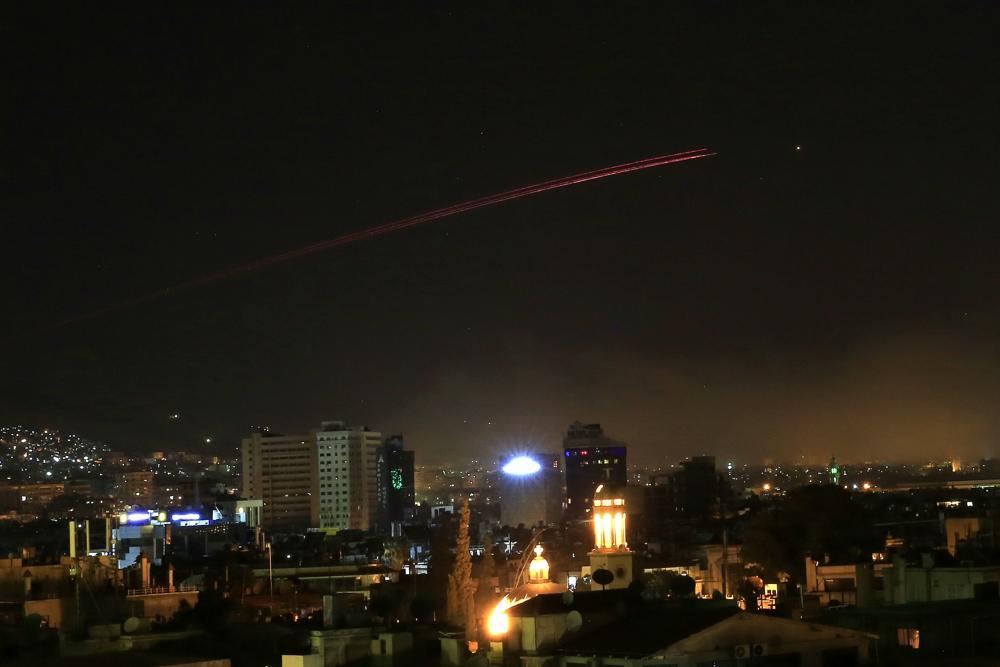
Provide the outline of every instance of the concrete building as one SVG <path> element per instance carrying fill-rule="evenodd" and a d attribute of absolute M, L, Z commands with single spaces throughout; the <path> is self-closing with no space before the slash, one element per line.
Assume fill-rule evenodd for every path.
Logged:
<path fill-rule="evenodd" d="M 995 665 L 1000 651 L 1000 599 L 969 599 L 929 602 L 922 602 L 870 607 L 844 607 L 824 610 L 822 623 L 864 631 L 878 637 L 878 654 L 883 664 L 894 665 L 934 664 L 939 665 Z"/>
<path fill-rule="evenodd" d="M 349 427 L 343 421 L 323 422 L 320 430 L 315 433 L 318 467 L 317 489 L 318 493 L 318 524 L 320 528 L 372 530 L 376 524 L 378 501 L 378 489 L 377 478 L 378 456 L 382 443 L 381 433 L 370 430 L 366 427 Z"/>
<path fill-rule="evenodd" d="M 540 595 L 507 608 L 509 622 L 492 635 L 489 655 L 491 664 L 641 667 L 652 665 L 699 667 L 706 665 L 796 665 L 800 667 L 871 664 L 874 637 L 866 632 L 741 612 L 732 601 L 697 600 L 640 602 L 624 590 Z"/>
<path fill-rule="evenodd" d="M 221 520 L 233 523 L 244 523 L 250 528 L 256 528 L 261 525 L 261 521 L 263 510 L 263 501 L 259 499 L 238 498 L 216 501 L 216 506 L 219 511 Z"/>
<path fill-rule="evenodd" d="M 396 537 L 401 536 L 403 523 L 412 518 L 415 505 L 415 459 L 414 452 L 405 450 L 402 435 L 395 435 L 387 438 L 379 450 L 376 469 L 377 505 L 377 530 L 382 533 Z"/>
<path fill-rule="evenodd" d="M 564 439 L 564 462 L 567 510 L 567 516 L 574 520 L 584 520 L 589 517 L 592 506 L 594 490 L 601 484 L 623 486 L 627 483 L 626 448 L 622 443 L 618 443 L 605 436 L 600 424 L 583 424 L 575 421 L 569 428 Z"/>
<path fill-rule="evenodd" d="M 935 552 L 924 552 L 919 563 L 912 563 L 900 555 L 893 557 L 891 565 L 883 570 L 885 584 L 884 599 L 886 604 L 901 604 L 991 597 L 996 598 L 1000 587 L 1000 564 L 969 564 L 957 563 L 945 553 Z"/>
<path fill-rule="evenodd" d="M 248 498 L 260 498 L 263 502 L 261 524 L 265 530 L 301 530 L 319 525 L 319 499 L 317 495 L 319 471 L 319 460 L 315 433 L 284 435 L 258 431 L 242 441 L 241 453 L 242 461 L 242 496 Z"/>
<path fill-rule="evenodd" d="M 627 667 L 643 667 L 654 664 L 681 667 L 701 667 L 705 665 L 764 665 L 810 667 L 875 664 L 874 636 L 864 632 L 721 608 L 690 606 L 659 613 L 638 614 L 617 620 L 593 632 L 583 631 L 575 638 L 556 649 L 558 667 L 592 667 L 594 655 L 602 655 L 600 664 Z"/>
<path fill-rule="evenodd" d="M 822 607 L 831 604 L 844 604 L 865 607 L 883 603 L 885 572 L 890 566 L 886 561 L 858 563 L 821 563 L 806 555 L 805 560 L 806 581 L 804 596 L 814 598 Z"/>
<path fill-rule="evenodd" d="M 512 456 L 502 462 L 500 475 L 501 523 L 505 526 L 515 527 L 522 525 L 527 527 L 557 524 L 562 518 L 563 511 L 562 498 L 562 480 L 561 457 L 557 454 L 531 454 Z"/>
<path fill-rule="evenodd" d="M 716 469 L 715 456 L 694 456 L 680 464 L 680 469 L 670 474 L 668 484 L 669 510 L 674 514 L 703 519 L 710 518 L 718 514 L 720 499 L 720 481 Z"/>
<path fill-rule="evenodd" d="M 351 427 L 340 421 L 325 421 L 317 430 L 303 434 L 284 435 L 267 432 L 258 432 L 243 440 L 241 452 L 243 476 L 242 495 L 247 498 L 258 498 L 264 500 L 260 523 L 265 530 L 304 530 L 311 527 L 336 530 L 353 529 L 370 531 L 376 523 L 378 500 L 377 475 L 377 456 L 382 443 L 381 434 L 366 427 Z"/>
<path fill-rule="evenodd" d="M 600 484 L 594 493 L 593 508 L 593 529 L 595 540 L 595 547 L 589 554 L 589 572 L 592 576 L 599 570 L 605 570 L 613 574 L 613 580 L 607 586 L 613 589 L 627 588 L 636 577 L 634 553 L 629 549 L 627 541 L 628 521 L 626 501 L 624 493 L 625 487 L 609 487 Z"/>
<path fill-rule="evenodd" d="M 133 506 L 148 507 L 154 503 L 154 474 L 147 470 L 133 470 L 117 474 L 113 496 Z"/>
<path fill-rule="evenodd" d="M 0 485 L 0 510 L 7 512 L 12 510 L 21 512 L 40 511 L 55 498 L 66 493 L 64 483 L 36 483 L 14 484 L 7 483 Z"/>

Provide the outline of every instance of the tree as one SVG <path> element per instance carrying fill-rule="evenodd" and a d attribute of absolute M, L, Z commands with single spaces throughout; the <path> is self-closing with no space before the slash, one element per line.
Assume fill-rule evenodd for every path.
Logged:
<path fill-rule="evenodd" d="M 678 574 L 670 580 L 668 585 L 671 597 L 686 598 L 694 596 L 696 586 L 695 581 L 690 576 L 682 574 Z"/>
<path fill-rule="evenodd" d="M 786 577 L 801 584 L 805 578 L 804 562 L 807 555 L 820 561 L 827 555 L 835 562 L 861 562 L 880 545 L 872 520 L 865 508 L 852 500 L 851 494 L 839 487 L 810 485 L 793 489 L 772 508 L 758 513 L 746 527 L 741 554 L 744 563 L 756 570 L 767 580 L 776 581 Z"/>
<path fill-rule="evenodd" d="M 464 626 L 467 640 L 475 637 L 476 627 L 474 600 L 476 585 L 472 578 L 472 568 L 469 531 L 470 519 L 470 510 L 468 500 L 465 500 L 462 506 L 456 542 L 456 552 L 454 564 L 448 581 L 447 614 L 448 620 L 453 626 Z"/>

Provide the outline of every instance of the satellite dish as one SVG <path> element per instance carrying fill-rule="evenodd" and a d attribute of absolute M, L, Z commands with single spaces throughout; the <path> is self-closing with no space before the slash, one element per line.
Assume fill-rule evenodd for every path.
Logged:
<path fill-rule="evenodd" d="M 570 632 L 574 632 L 582 628 L 583 620 L 582 616 L 578 610 L 571 610 L 566 617 L 566 630 Z"/>
<path fill-rule="evenodd" d="M 139 618 L 132 616 L 125 620 L 123 625 L 123 629 L 126 634 L 131 634 L 135 632 L 140 628 L 141 622 Z"/>

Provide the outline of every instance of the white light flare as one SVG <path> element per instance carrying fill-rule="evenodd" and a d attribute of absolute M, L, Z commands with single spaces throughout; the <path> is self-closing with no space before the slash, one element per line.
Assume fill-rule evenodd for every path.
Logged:
<path fill-rule="evenodd" d="M 537 473 L 541 469 L 541 465 L 533 459 L 527 456 L 516 456 L 509 461 L 502 469 L 505 474 L 517 476 L 523 476 Z"/>

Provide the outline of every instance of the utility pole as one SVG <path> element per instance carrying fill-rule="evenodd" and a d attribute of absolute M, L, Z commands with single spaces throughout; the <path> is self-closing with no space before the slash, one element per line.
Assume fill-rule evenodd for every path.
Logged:
<path fill-rule="evenodd" d="M 269 592 L 271 600 L 271 604 L 273 605 L 273 543 L 269 541 L 266 545 L 268 551 L 269 571 Z"/>
<path fill-rule="evenodd" d="M 726 526 L 724 524 L 723 531 L 723 551 L 721 567 L 722 579 L 722 592 L 724 597 L 728 597 L 728 576 L 727 569 L 729 548 L 728 547 L 728 531 Z"/>

